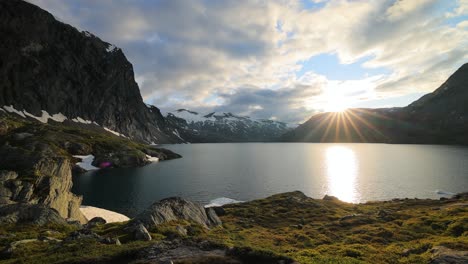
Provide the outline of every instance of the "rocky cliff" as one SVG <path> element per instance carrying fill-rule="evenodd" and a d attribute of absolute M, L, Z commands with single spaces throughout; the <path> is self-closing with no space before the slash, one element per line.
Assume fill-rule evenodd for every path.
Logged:
<path fill-rule="evenodd" d="M 400 108 L 365 109 L 350 109 L 342 113 L 323 113 L 312 116 L 309 120 L 295 129 L 283 135 L 280 139 L 281 141 L 318 142 L 372 142 L 397 143 L 444 144 L 468 144 L 467 136 L 468 130 L 468 63 L 461 67 L 444 83 L 432 93 L 426 95 L 406 107 Z"/>
<path fill-rule="evenodd" d="M 271 141 L 277 138 L 281 135 L 290 130 L 287 124 L 279 121 L 260 119 L 254 119 L 247 116 L 241 116 L 230 113 L 215 113 L 203 114 L 185 109 L 180 109 L 167 114 L 166 119 L 171 126 L 176 127 L 177 136 L 188 142 L 196 143 L 217 142 L 260 142 Z"/>
<path fill-rule="evenodd" d="M 63 218 L 78 220 L 82 223 L 86 221 L 79 210 L 82 199 L 71 192 L 72 182 L 72 169 L 77 168 L 76 164 L 79 160 L 73 156 L 77 155 L 93 155 L 94 159 L 90 163 L 95 167 L 132 167 L 145 165 L 156 159 L 163 160 L 181 157 L 171 151 L 142 144 L 108 133 L 79 128 L 60 123 L 48 124 L 32 121 L 28 121 L 16 115 L 0 112 L 0 223 L 10 223 L 19 221 L 46 222 L 48 216 L 55 222 L 55 213 Z M 50 213 L 50 208 L 55 211 Z"/>
<path fill-rule="evenodd" d="M 59 22 L 49 13 L 32 4 L 19 0 L 0 1 L 0 34 L 2 38 L 0 47 L 0 109 L 30 118 L 34 118 L 47 121 L 49 116 L 56 121 L 98 125 L 137 140 L 146 142 L 173 143 L 182 141 L 173 132 L 173 128 L 168 127 L 158 108 L 144 104 L 134 77 L 133 67 L 120 49 L 87 32 L 81 32 L 69 25 Z"/>

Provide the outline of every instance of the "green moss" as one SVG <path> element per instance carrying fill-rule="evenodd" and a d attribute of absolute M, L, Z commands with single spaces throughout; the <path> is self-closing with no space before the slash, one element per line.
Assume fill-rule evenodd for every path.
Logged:
<path fill-rule="evenodd" d="M 206 240 L 235 249 L 233 255 L 250 259 L 266 259 L 272 256 L 291 258 L 303 263 L 428 263 L 431 257 L 430 249 L 435 246 L 443 246 L 456 250 L 468 250 L 467 222 L 468 208 L 466 199 L 447 201 L 411 200 L 388 202 L 378 202 L 356 205 L 333 201 L 314 200 L 295 193 L 289 193 L 246 203 L 225 206 L 226 215 L 221 216 L 224 225 L 207 230 L 198 225 L 185 221 L 173 221 L 149 230 L 154 240 L 147 242 L 132 242 L 124 229 L 126 223 L 114 223 L 97 226 L 93 230 L 102 236 L 118 237 L 123 244 L 122 246 L 106 245 L 91 241 L 78 241 L 68 242 L 61 245 L 38 243 L 25 244 L 23 248 L 16 252 L 13 260 L 4 260 L 8 263 L 48 263 L 86 261 L 96 261 L 124 259 L 145 247 L 164 239 L 186 239 L 196 241 Z M 66 237 L 75 228 L 67 226 L 36 227 L 32 226 L 1 226 L 0 231 L 0 246 L 6 246 L 16 240 L 36 238 L 43 232 L 51 229 L 59 231 L 54 235 L 60 239 Z M 177 233 L 178 225 L 190 231 L 187 236 Z M 198 263 L 213 263 L 214 259 L 200 259 Z M 343 219 L 360 219 L 343 225 Z M 390 217 L 380 217 L 383 209 Z"/>

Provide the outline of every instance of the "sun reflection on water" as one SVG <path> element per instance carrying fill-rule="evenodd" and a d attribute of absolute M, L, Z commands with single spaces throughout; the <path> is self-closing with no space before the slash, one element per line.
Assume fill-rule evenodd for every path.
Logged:
<path fill-rule="evenodd" d="M 326 151 L 326 157 L 327 179 L 328 183 L 327 190 L 328 195 L 336 196 L 338 198 L 343 201 L 350 202 L 358 202 L 358 195 L 356 189 L 356 181 L 358 170 L 358 165 L 355 153 L 352 149 L 344 146 L 331 146 Z"/>

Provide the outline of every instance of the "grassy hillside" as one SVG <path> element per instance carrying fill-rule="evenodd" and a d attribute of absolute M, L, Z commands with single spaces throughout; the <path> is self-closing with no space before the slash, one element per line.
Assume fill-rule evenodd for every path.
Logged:
<path fill-rule="evenodd" d="M 214 248 L 229 249 L 231 257 L 227 258 L 203 257 L 196 260 L 182 259 L 174 263 L 259 263 L 251 260 L 284 256 L 284 264 L 291 258 L 300 263 L 427 263 L 433 255 L 430 249 L 440 246 L 456 250 L 468 250 L 468 196 L 460 195 L 453 199 L 433 200 L 405 199 L 381 202 L 371 202 L 364 204 L 348 204 L 332 198 L 323 200 L 311 199 L 298 192 L 273 195 L 268 198 L 244 203 L 225 206 L 221 218 L 224 225 L 210 230 L 206 230 L 192 223 L 181 221 L 168 223 L 149 230 L 154 240 L 145 242 L 130 241 L 123 228 L 124 223 L 100 225 L 92 230 L 102 236 L 118 237 L 123 245 L 106 245 L 90 239 L 56 242 L 31 242 L 17 247 L 8 259 L 4 259 L 4 263 L 69 263 L 122 262 L 149 263 L 142 252 L 168 241 L 186 241 L 183 243 L 209 244 Z M 53 230 L 53 236 L 62 240 L 78 227 L 68 226 L 1 226 L 0 231 L 0 246 L 7 247 L 14 241 L 39 237 L 46 232 Z M 190 231 L 185 235 L 177 231 L 181 226 Z M 245 262 L 235 262 L 242 258 Z"/>

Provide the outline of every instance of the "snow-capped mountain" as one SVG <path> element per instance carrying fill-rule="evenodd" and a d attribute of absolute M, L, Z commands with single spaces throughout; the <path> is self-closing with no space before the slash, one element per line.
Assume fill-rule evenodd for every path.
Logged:
<path fill-rule="evenodd" d="M 176 133 L 183 139 L 188 142 L 241 142 L 270 141 L 274 140 L 286 132 L 290 129 L 286 123 L 272 120 L 259 119 L 255 119 L 245 116 L 238 116 L 231 113 L 218 113 L 214 112 L 207 114 L 203 114 L 185 109 L 181 109 L 168 113 L 165 120 L 174 127 L 178 127 Z"/>

